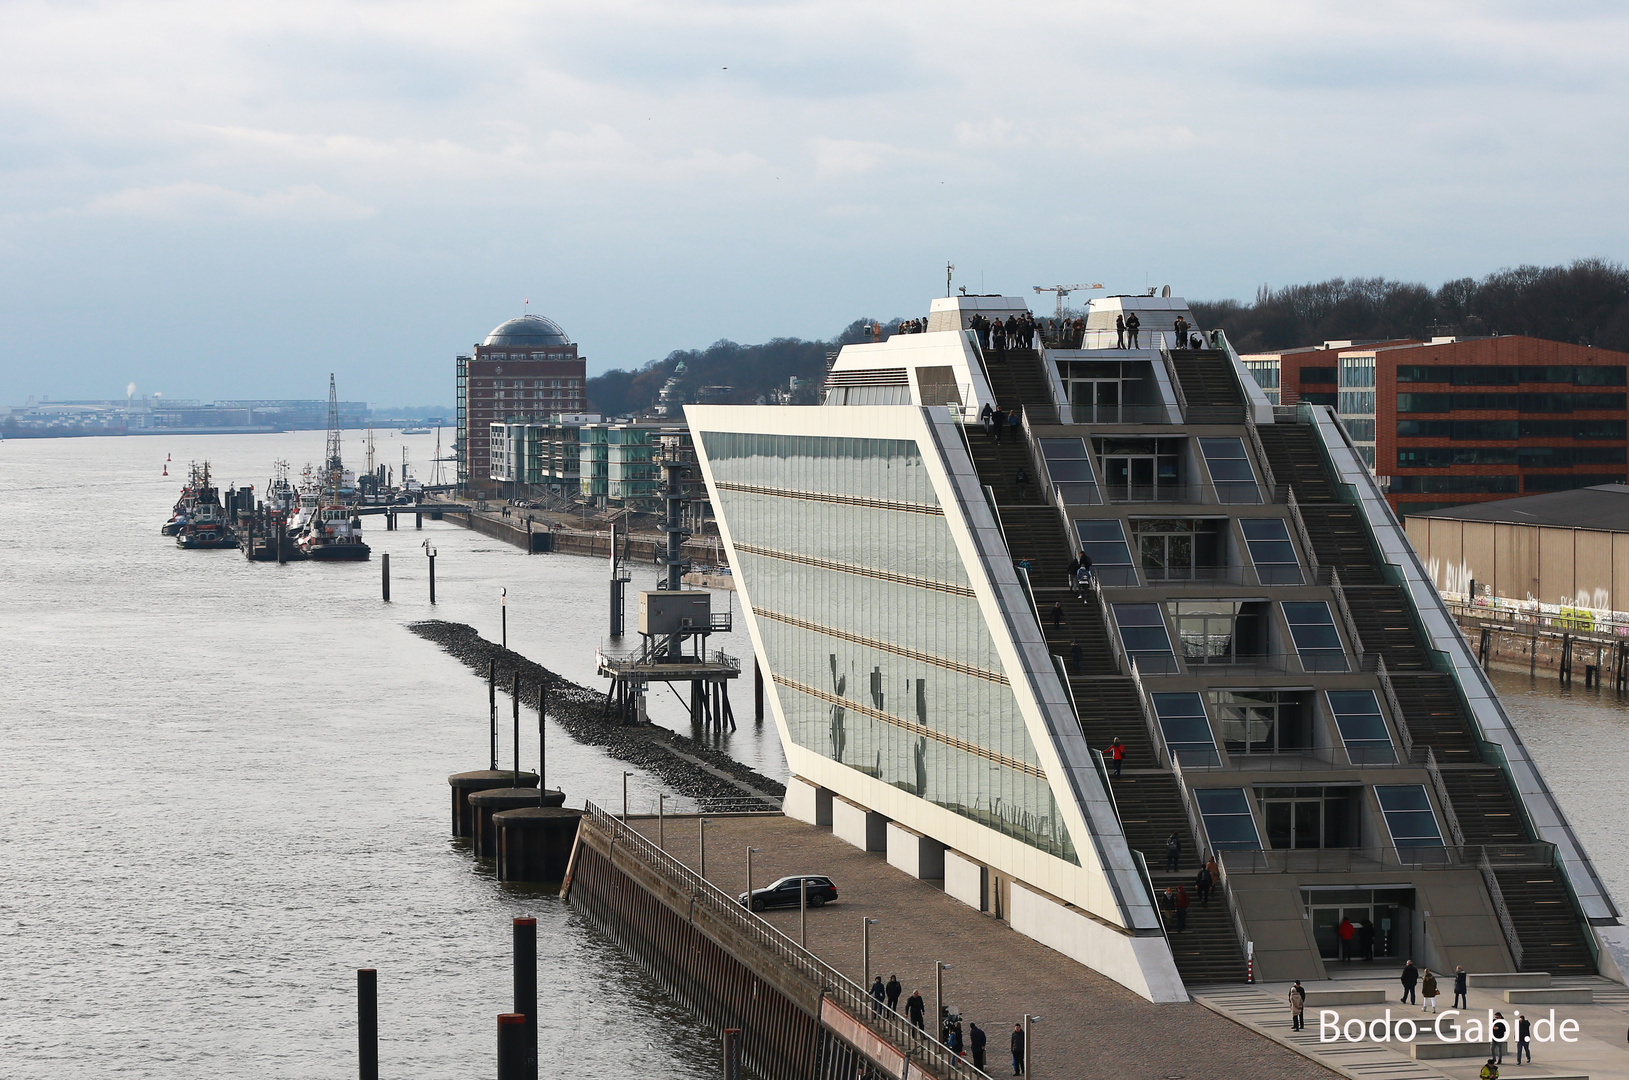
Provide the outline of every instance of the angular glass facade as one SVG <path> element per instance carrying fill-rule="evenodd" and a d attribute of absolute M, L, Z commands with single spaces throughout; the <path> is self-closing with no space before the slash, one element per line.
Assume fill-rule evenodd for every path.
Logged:
<path fill-rule="evenodd" d="M 1070 862 L 1079 863 L 919 449 L 912 441 L 702 431 L 722 518 L 728 521 L 739 565 L 791 737 L 796 744 Z"/>

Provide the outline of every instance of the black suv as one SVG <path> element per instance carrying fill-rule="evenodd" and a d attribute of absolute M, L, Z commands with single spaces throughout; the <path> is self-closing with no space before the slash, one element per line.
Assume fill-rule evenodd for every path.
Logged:
<path fill-rule="evenodd" d="M 819 907 L 838 898 L 838 893 L 829 877 L 812 875 L 795 875 L 782 878 L 763 888 L 753 890 L 749 899 L 748 893 L 739 894 L 738 900 L 741 904 L 755 911 L 777 906 L 798 906 L 800 902 L 800 882 L 807 882 L 807 902 L 810 907 Z"/>

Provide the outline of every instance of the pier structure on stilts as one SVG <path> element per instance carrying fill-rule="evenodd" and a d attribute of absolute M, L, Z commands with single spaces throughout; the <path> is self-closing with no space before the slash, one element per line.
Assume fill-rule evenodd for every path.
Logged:
<path fill-rule="evenodd" d="M 612 680 L 604 711 L 628 723 L 644 723 L 646 696 L 652 683 L 689 683 L 688 709 L 693 727 L 720 732 L 737 728 L 729 696 L 729 683 L 741 676 L 741 659 L 707 646 L 711 633 L 730 631 L 734 613 L 713 611 L 710 591 L 683 589 L 683 576 L 691 568 L 681 549 L 691 534 L 684 512 L 699 482 L 691 478 L 694 453 L 675 440 L 665 445 L 658 460 L 663 472 L 665 549 L 656 559 L 666 570 L 656 589 L 638 593 L 637 645 L 628 649 L 615 644 L 602 645 L 597 654 L 597 674 Z M 627 569 L 619 564 L 613 540 L 610 627 L 612 643 L 622 638 L 622 584 L 628 580 Z"/>

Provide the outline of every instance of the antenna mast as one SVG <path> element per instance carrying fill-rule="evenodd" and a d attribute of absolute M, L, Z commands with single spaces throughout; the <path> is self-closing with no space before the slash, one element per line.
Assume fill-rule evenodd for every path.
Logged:
<path fill-rule="evenodd" d="M 330 497 L 337 503 L 342 480 L 342 472 L 340 422 L 335 379 L 331 372 L 328 414 L 328 424 L 325 469 L 328 475 L 328 485 Z"/>

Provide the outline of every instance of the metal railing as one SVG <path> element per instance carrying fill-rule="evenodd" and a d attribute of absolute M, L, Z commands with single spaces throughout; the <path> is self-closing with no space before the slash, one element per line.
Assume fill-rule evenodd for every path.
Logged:
<path fill-rule="evenodd" d="M 1445 595 L 1442 602 L 1456 618 L 1474 620 L 1480 623 L 1523 630 L 1581 635 L 1593 635 L 1606 639 L 1629 636 L 1629 622 L 1615 617 L 1625 613 L 1585 608 L 1565 608 L 1561 605 L 1553 605 L 1559 610 L 1551 612 L 1524 607 L 1506 607 L 1474 603 L 1449 598 Z M 1611 644 L 1609 639 L 1598 644 Z M 1503 601 L 1513 604 L 1517 601 Z"/>
<path fill-rule="evenodd" d="M 1438 762 L 1433 748 L 1428 746 L 1425 750 L 1425 763 L 1452 839 L 1457 846 L 1465 846 L 1465 840 L 1462 828 L 1455 812 Z"/>
<path fill-rule="evenodd" d="M 1485 849 L 1481 855 L 1478 864 L 1512 956 L 1514 967 L 1519 971 L 1522 967 L 1524 952 L 1519 935 L 1504 898 L 1493 865 Z"/>
<path fill-rule="evenodd" d="M 1166 405 L 1151 403 L 1126 403 L 1117 405 L 1065 405 L 1053 407 L 1040 406 L 1034 407 L 1036 414 L 1035 423 L 1064 426 L 1081 425 L 1168 425 L 1172 423 Z"/>
<path fill-rule="evenodd" d="M 1289 509 L 1292 520 L 1315 579 L 1319 577 L 1320 565 L 1296 498 L 1292 489 L 1286 489 L 1287 493 L 1285 502 Z"/>
<path fill-rule="evenodd" d="M 951 1080 L 987 1080 L 987 1075 L 891 1010 L 880 1008 L 864 989 L 759 916 L 742 907 L 738 899 L 727 894 L 610 813 L 590 802 L 584 804 L 587 821 L 609 837 L 618 855 L 634 857 L 659 874 L 680 884 L 692 897 L 692 912 L 702 909 L 751 942 L 847 1012 L 914 1063 Z"/>
<path fill-rule="evenodd" d="M 1361 663 L 1365 651 L 1353 616 L 1349 607 L 1345 592 L 1337 568 L 1332 567 L 1330 571 L 1330 587 L 1334 595 L 1339 613 L 1348 636 L 1352 648 Z"/>
<path fill-rule="evenodd" d="M 1412 759 L 1414 752 L 1413 738 L 1383 657 L 1377 654 L 1376 659 L 1376 674 L 1386 700 L 1406 758 Z"/>
<path fill-rule="evenodd" d="M 1247 409 L 1245 417 L 1245 424 L 1250 442 L 1269 490 L 1276 490 L 1278 485 L 1264 446 L 1259 435 L 1252 411 Z"/>
<path fill-rule="evenodd" d="M 1277 492 L 1264 493 L 1258 485 L 1252 482 L 1213 484 L 1112 484 L 1104 482 L 1099 484 L 1104 498 L 1111 503 L 1190 504 L 1219 505 L 1263 505 Z"/>
<path fill-rule="evenodd" d="M 1485 877 L 1491 877 L 1493 866 L 1521 868 L 1549 868 L 1554 845 L 1542 843 L 1521 844 L 1412 847 L 1317 848 L 1280 850 L 1238 849 L 1219 852 L 1219 859 L 1231 872 L 1250 874 L 1288 873 L 1358 873 L 1376 870 L 1397 869 L 1415 871 L 1483 871 Z"/>

